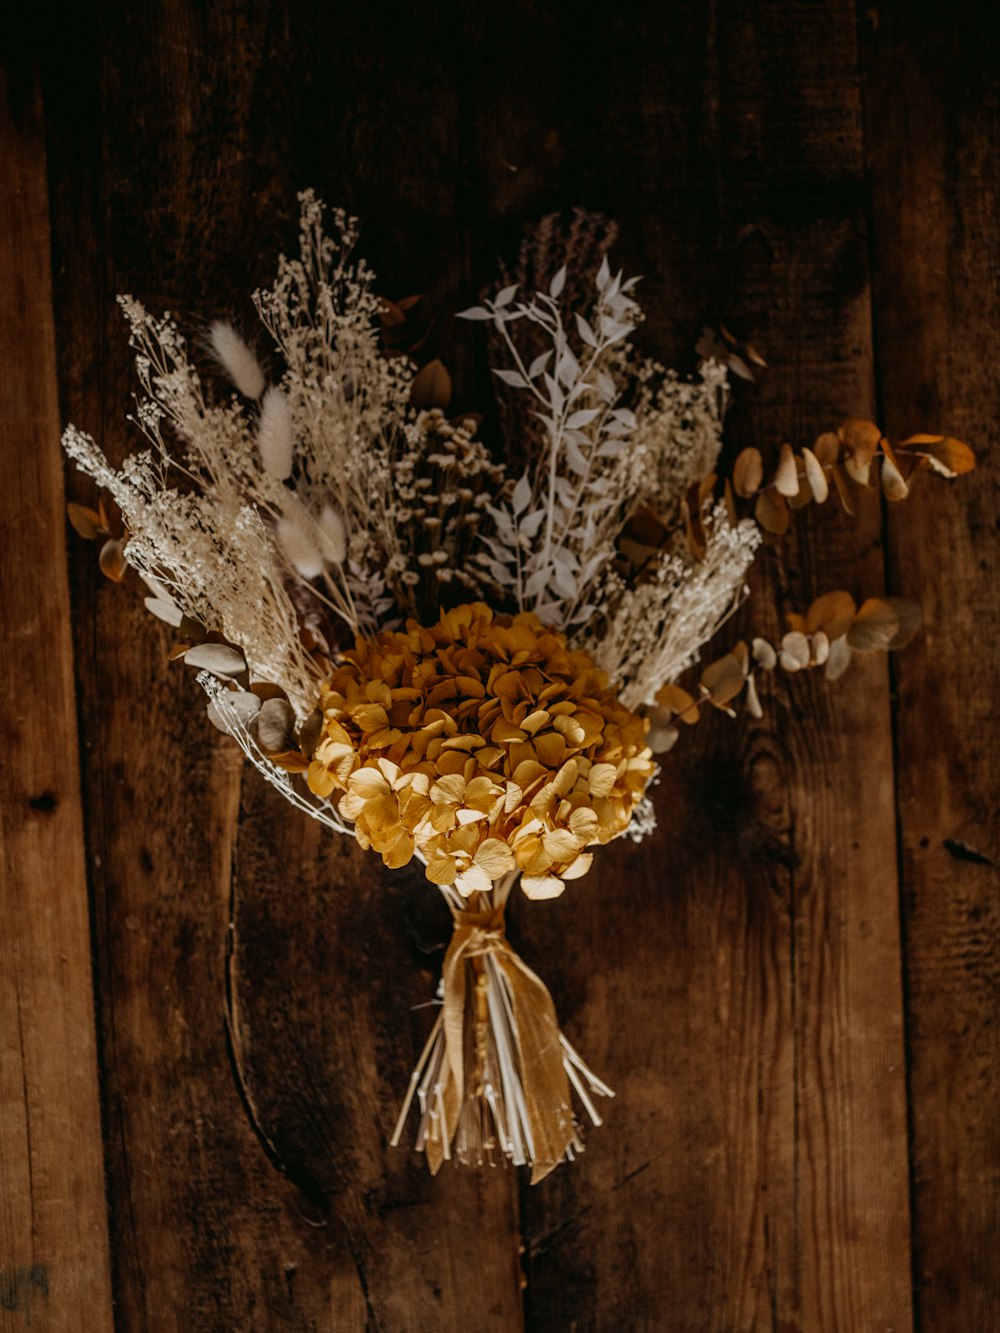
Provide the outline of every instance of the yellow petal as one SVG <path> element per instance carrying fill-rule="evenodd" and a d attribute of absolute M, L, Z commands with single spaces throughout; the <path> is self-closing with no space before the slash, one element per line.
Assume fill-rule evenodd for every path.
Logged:
<path fill-rule="evenodd" d="M 540 778 L 545 777 L 547 772 L 545 767 L 533 760 L 528 760 L 517 765 L 512 774 L 513 779 L 524 792 Z"/>
<path fill-rule="evenodd" d="M 430 789 L 431 800 L 436 804 L 457 804 L 463 801 L 466 789 L 465 777 L 458 773 L 441 776 Z"/>
<path fill-rule="evenodd" d="M 456 818 L 459 825 L 466 825 L 486 818 L 486 812 L 477 809 L 466 807 L 456 810 Z"/>
<path fill-rule="evenodd" d="M 325 799 L 331 795 L 336 785 L 334 775 L 325 766 L 314 760 L 310 765 L 306 775 L 306 780 L 310 790 L 317 796 Z"/>
<path fill-rule="evenodd" d="M 348 791 L 340 800 L 338 809 L 345 819 L 352 821 L 356 821 L 364 810 L 366 804 L 364 798 L 354 795 Z"/>
<path fill-rule="evenodd" d="M 557 769 L 562 763 L 566 754 L 566 741 L 557 733 L 552 731 L 534 737 L 534 746 L 538 759 L 550 769 Z"/>
<path fill-rule="evenodd" d="M 547 711 L 543 709 L 538 709 L 526 715 L 520 725 L 522 730 L 532 735 L 548 724 L 550 719 Z"/>
<path fill-rule="evenodd" d="M 565 888 L 562 879 L 552 876 L 523 876 L 520 882 L 522 890 L 529 899 L 536 900 L 542 900 L 554 898 L 560 896 Z"/>
<path fill-rule="evenodd" d="M 390 843 L 382 848 L 382 856 L 385 865 L 390 868 L 399 868 L 405 865 L 411 860 L 414 850 L 414 842 L 412 836 L 403 829 L 398 829 Z"/>
<path fill-rule="evenodd" d="M 515 726 L 501 716 L 494 725 L 491 739 L 501 744 L 508 744 L 514 742 L 523 742 L 526 738 L 526 733 L 519 727 Z"/>
<path fill-rule="evenodd" d="M 370 837 L 377 832 L 384 841 L 385 835 L 390 834 L 398 826 L 399 816 L 398 804 L 394 795 L 388 791 L 383 794 L 366 801 L 361 818 L 367 827 Z"/>
<path fill-rule="evenodd" d="M 614 765 L 606 763 L 597 763 L 591 769 L 589 775 L 589 787 L 591 794 L 596 798 L 607 797 L 612 790 L 617 776 L 617 771 Z"/>
<path fill-rule="evenodd" d="M 596 813 L 590 808 L 582 807 L 573 811 L 569 818 L 569 828 L 576 837 L 581 845 L 586 845 L 597 836 L 599 823 Z"/>
<path fill-rule="evenodd" d="M 473 865 L 463 871 L 461 875 L 456 881 L 456 888 L 463 897 L 467 897 L 474 893 L 486 893 L 492 889 L 493 883 L 489 874 L 480 867 Z"/>
<path fill-rule="evenodd" d="M 490 838 L 484 841 L 478 849 L 474 858 L 474 864 L 482 869 L 493 879 L 498 878 L 515 867 L 514 858 L 508 845 L 500 839 Z"/>
<path fill-rule="evenodd" d="M 381 771 L 372 767 L 362 767 L 351 774 L 348 785 L 349 791 L 364 800 L 368 800 L 389 791 L 389 784 Z"/>
<path fill-rule="evenodd" d="M 586 733 L 582 725 L 573 716 L 558 716 L 553 719 L 553 728 L 562 735 L 568 744 L 575 746 L 579 746 L 583 744 L 586 738 Z"/>
<path fill-rule="evenodd" d="M 575 858 L 579 850 L 578 840 L 573 833 L 566 829 L 557 829 L 543 834 L 542 843 L 545 851 L 552 861 L 569 861 Z"/>
<path fill-rule="evenodd" d="M 455 882 L 456 874 L 456 867 L 453 859 L 446 857 L 440 857 L 428 861 L 425 872 L 426 876 L 432 883 L 442 886 L 449 886 Z"/>

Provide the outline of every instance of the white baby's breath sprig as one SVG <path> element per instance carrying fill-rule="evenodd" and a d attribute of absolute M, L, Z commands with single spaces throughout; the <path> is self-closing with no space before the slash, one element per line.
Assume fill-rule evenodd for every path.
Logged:
<path fill-rule="evenodd" d="M 652 704 L 661 685 L 673 683 L 693 663 L 748 593 L 744 580 L 762 538 L 758 527 L 748 519 L 731 527 L 724 506 L 718 505 L 707 515 L 705 525 L 706 551 L 700 559 L 693 556 L 681 540 L 660 554 L 641 580 L 631 581 L 616 569 L 608 568 L 599 601 L 605 614 L 581 637 L 581 643 L 621 687 L 620 698 L 630 710 Z"/>

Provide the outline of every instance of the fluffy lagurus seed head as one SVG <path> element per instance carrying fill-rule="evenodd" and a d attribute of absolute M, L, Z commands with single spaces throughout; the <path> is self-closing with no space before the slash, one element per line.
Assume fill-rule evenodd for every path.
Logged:
<path fill-rule="evenodd" d="M 566 636 L 544 626 L 534 614 L 498 615 L 478 601 L 445 612 L 430 628 L 409 620 L 405 629 L 358 641 L 324 687 L 321 700 L 323 727 L 306 779 L 315 794 L 336 800 L 341 814 L 354 822 L 358 842 L 381 853 L 387 866 L 401 866 L 420 852 L 432 883 L 452 886 L 464 896 L 489 889 L 496 878 L 518 869 L 528 897 L 554 897 L 590 867 L 589 846 L 608 842 L 626 829 L 655 769 L 645 739 L 647 721 L 622 706 L 588 653 L 568 648 Z"/>

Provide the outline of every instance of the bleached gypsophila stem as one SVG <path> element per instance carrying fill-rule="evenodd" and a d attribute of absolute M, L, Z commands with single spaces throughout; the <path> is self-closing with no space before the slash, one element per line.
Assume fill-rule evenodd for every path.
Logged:
<path fill-rule="evenodd" d="M 745 577 L 761 539 L 758 527 L 748 520 L 731 528 L 723 506 L 716 506 L 705 525 L 707 548 L 704 557 L 697 561 L 682 545 L 662 553 L 648 579 L 629 586 L 618 572 L 610 569 L 602 595 L 602 605 L 615 608 L 603 625 L 588 632 L 580 641 L 613 679 L 623 682 L 620 699 L 631 710 L 653 702 L 662 684 L 672 683 L 697 659 L 703 646 L 711 639 L 746 594 Z"/>
<path fill-rule="evenodd" d="M 373 275 L 363 261 L 350 261 L 357 236 L 356 222 L 340 210 L 332 210 L 333 235 L 324 230 L 323 207 L 310 190 L 301 194 L 300 253 L 296 259 L 281 256 L 277 280 L 271 289 L 254 293 L 255 304 L 286 365 L 282 386 L 294 423 L 298 464 L 294 488 L 305 512 L 317 516 L 331 502 L 342 516 L 348 555 L 340 567 L 350 595 L 343 600 L 355 609 L 359 630 L 370 633 L 383 625 L 393 609 L 382 571 L 400 552 L 392 516 L 391 457 L 395 439 L 406 427 L 412 372 L 405 358 L 388 358 L 380 352 L 377 332 L 378 302 L 373 289 Z"/>
<path fill-rule="evenodd" d="M 221 535 L 237 510 L 255 504 L 267 517 L 276 533 L 280 526 L 287 540 L 278 542 L 286 575 L 294 576 L 346 622 L 352 636 L 362 629 L 343 566 L 328 570 L 322 558 L 315 564 L 295 558 L 304 548 L 317 546 L 316 515 L 299 486 L 286 487 L 278 474 L 278 452 L 285 456 L 282 464 L 290 470 L 297 426 L 287 399 L 274 387 L 265 394 L 258 429 L 235 396 L 225 405 L 208 405 L 198 376 L 188 358 L 186 344 L 169 315 L 157 320 L 130 296 L 119 299 L 129 323 L 139 379 L 148 396 L 139 401 L 135 420 L 152 445 L 161 467 L 161 487 L 166 490 L 171 469 L 188 479 L 219 514 L 216 528 Z M 183 449 L 171 448 L 163 426 L 180 439 Z M 325 571 L 324 593 L 313 583 Z"/>
<path fill-rule="evenodd" d="M 227 497 L 181 493 L 164 485 L 164 467 L 150 452 L 129 456 L 119 471 L 112 468 L 92 438 L 70 426 L 62 439 L 68 455 L 108 490 L 125 517 L 130 533 L 124 556 L 132 566 L 167 589 L 183 614 L 241 647 L 255 676 L 281 684 L 301 718 L 311 712 L 323 673 L 301 646 L 298 615 L 287 590 L 287 564 L 257 509 Z"/>

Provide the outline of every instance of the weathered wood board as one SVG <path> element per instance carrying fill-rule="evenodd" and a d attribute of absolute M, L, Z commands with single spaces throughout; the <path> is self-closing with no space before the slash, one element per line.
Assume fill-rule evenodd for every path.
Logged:
<path fill-rule="evenodd" d="M 597 14 L 570 4 L 255 6 L 164 0 L 154 6 L 86 5 L 9 65 L 1 145 L 11 184 L 0 207 L 4 642 L 3 895 L 0 970 L 0 1328 L 159 1330 L 775 1330 L 971 1330 L 1000 1324 L 996 1251 L 998 1184 L 997 692 L 996 439 L 998 108 L 996 39 L 975 6 L 928 15 L 916 6 L 627 4 Z M 619 220 L 618 261 L 644 275 L 645 343 L 667 362 L 689 367 L 703 325 L 725 322 L 771 363 L 755 385 L 737 385 L 729 423 L 731 446 L 803 443 L 848 415 L 876 416 L 892 434 L 939 427 L 977 447 L 980 473 L 847 518 L 827 509 L 798 514 L 793 533 L 763 555 L 735 632 L 775 631 L 820 590 L 911 595 L 925 606 L 926 629 L 902 656 L 858 662 L 836 686 L 804 677 L 776 680 L 760 722 L 713 717 L 664 762 L 654 839 L 608 849 L 559 902 L 516 905 L 511 934 L 550 985 L 567 1033 L 618 1094 L 580 1161 L 532 1189 L 512 1171 L 425 1173 L 421 1157 L 386 1147 L 448 938 L 448 915 L 415 871 L 390 874 L 285 807 L 209 726 L 193 679 L 164 661 L 170 637 L 131 594 L 100 579 L 93 550 L 61 525 L 62 501 L 93 493 L 58 461 L 59 423 L 73 419 L 120 459 L 130 446 L 128 348 L 113 296 L 125 290 L 197 329 L 222 314 L 250 326 L 249 294 L 294 240 L 295 192 L 307 185 L 362 216 L 364 249 L 391 297 L 424 291 L 463 406 L 474 406 L 490 387 L 475 330 L 447 321 L 513 255 L 524 223 L 579 203 Z"/>

